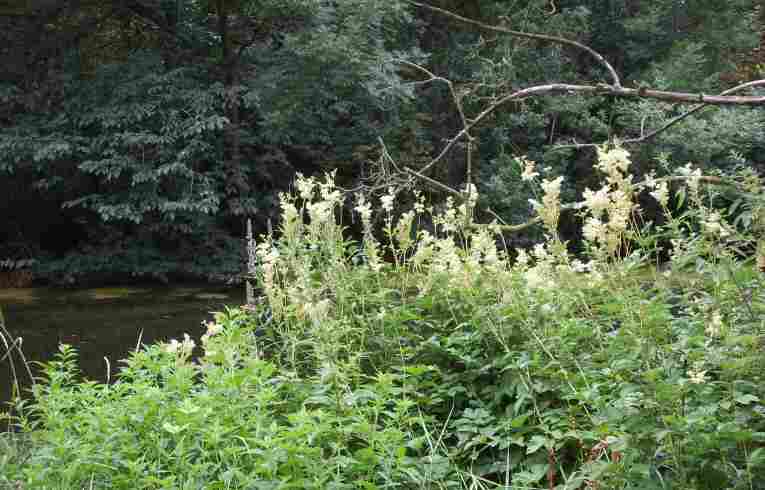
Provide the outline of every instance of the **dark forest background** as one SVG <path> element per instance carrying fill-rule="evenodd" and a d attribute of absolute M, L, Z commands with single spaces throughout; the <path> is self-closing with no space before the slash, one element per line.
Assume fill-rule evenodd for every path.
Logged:
<path fill-rule="evenodd" d="M 431 11 L 393 0 L 0 0 L 0 260 L 6 269 L 33 265 L 25 279 L 54 284 L 140 280 L 178 280 L 233 281 L 242 270 L 245 221 L 251 218 L 257 235 L 278 218 L 278 193 L 287 190 L 297 171 L 309 176 L 335 170 L 339 185 L 352 190 L 374 172 L 383 140 L 391 156 L 415 169 L 426 164 L 460 128 L 460 119 L 446 86 L 415 84 L 422 76 L 399 62 L 416 62 L 453 81 L 469 115 L 509 92 L 538 83 L 606 80 L 604 69 L 584 53 L 564 46 L 486 32 Z M 601 52 L 622 75 L 625 85 L 711 94 L 764 75 L 765 63 L 760 47 L 765 13 L 754 0 L 441 0 L 428 3 L 485 23 L 577 40 Z M 474 175 L 486 204 L 506 222 L 521 222 L 531 217 L 530 191 L 522 182 L 514 157 L 525 154 L 568 181 L 563 200 L 573 200 L 592 180 L 593 148 L 561 148 L 562 144 L 634 137 L 676 116 L 683 109 L 675 104 L 597 96 L 544 96 L 505 106 L 478 129 Z M 706 169 L 763 168 L 763 113 L 761 108 L 709 108 L 632 150 L 637 173 L 692 162 Z M 465 181 L 465 149 L 458 144 L 437 169 L 435 178 L 456 189 Z M 515 245 L 536 240 L 539 230 L 508 237 Z"/>

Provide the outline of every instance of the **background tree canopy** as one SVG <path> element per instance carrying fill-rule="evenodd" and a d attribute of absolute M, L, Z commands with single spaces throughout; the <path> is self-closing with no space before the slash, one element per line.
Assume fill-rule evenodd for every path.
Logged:
<path fill-rule="evenodd" d="M 0 209 L 0 258 L 39 258 L 37 277 L 62 282 L 148 276 L 222 280 L 240 272 L 243 222 L 252 217 L 259 233 L 278 215 L 278 192 L 286 190 L 296 172 L 310 174 L 337 169 L 341 185 L 355 187 L 378 156 L 377 138 L 382 138 L 392 156 L 416 168 L 438 152 L 459 129 L 459 116 L 445 86 L 415 84 L 422 77 L 394 61 L 413 61 L 454 82 L 469 115 L 514 89 L 540 83 L 606 80 L 604 70 L 583 53 L 563 46 L 489 33 L 399 0 L 89 0 L 0 2 L 0 174 Z M 562 36 L 592 46 L 613 63 L 629 86 L 714 93 L 761 74 L 760 39 L 764 13 L 754 0 L 516 0 L 434 0 L 429 3 L 473 19 L 518 30 Z M 576 183 L 567 191 L 572 198 L 591 178 L 592 149 L 560 149 L 561 142 L 601 142 L 612 136 L 638 136 L 641 125 L 654 129 L 681 111 L 675 104 L 617 100 L 606 95 L 532 98 L 505 107 L 478 128 L 478 186 L 494 210 L 507 221 L 523 220 L 531 213 L 513 156 L 526 154 Z M 720 169 L 738 163 L 762 166 L 756 155 L 763 144 L 762 108 L 733 108 L 702 111 L 643 146 L 635 160 L 644 171 L 656 165 L 658 155 Z M 464 154 L 453 150 L 437 170 L 438 179 L 457 188 L 465 180 Z M 531 232 L 515 240 L 534 239 Z"/>

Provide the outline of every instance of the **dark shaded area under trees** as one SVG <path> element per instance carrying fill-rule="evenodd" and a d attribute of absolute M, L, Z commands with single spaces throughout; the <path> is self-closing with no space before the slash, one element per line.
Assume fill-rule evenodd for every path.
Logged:
<path fill-rule="evenodd" d="M 380 0 L 315 1 L 301 0 L 85 0 L 20 2 L 1 0 L 0 9 L 0 197 L 0 259 L 38 259 L 34 272 L 39 280 L 62 284 L 140 279 L 229 281 L 242 271 L 244 222 L 250 217 L 258 234 L 278 215 L 278 193 L 287 189 L 296 172 L 313 174 L 336 169 L 340 186 L 358 187 L 380 154 L 379 138 L 396 160 L 417 170 L 430 161 L 461 128 L 460 117 L 445 85 L 413 83 L 424 77 L 396 60 L 414 62 L 452 81 L 467 114 L 474 115 L 506 95 L 526 87 L 551 83 L 610 82 L 603 66 L 586 53 L 569 46 L 501 35 L 404 2 Z M 481 22 L 520 31 L 552 35 L 584 43 L 602 54 L 617 70 L 625 87 L 713 94 L 762 75 L 760 40 L 765 14 L 755 1 L 662 0 L 470 1 L 446 0 L 428 3 Z M 522 222 L 530 218 L 529 193 L 512 158 L 525 154 L 575 184 L 564 190 L 564 200 L 571 201 L 592 181 L 593 149 L 565 145 L 608 141 L 609 137 L 635 138 L 680 114 L 684 108 L 670 102 L 618 98 L 606 94 L 533 97 L 504 105 L 475 128 L 472 174 L 488 206 L 507 222 Z M 700 111 L 653 139 L 632 148 L 638 174 L 659 166 L 656 157 L 665 153 L 669 162 L 721 169 L 743 164 L 762 169 L 762 108 L 733 107 Z M 465 183 L 466 160 L 460 141 L 430 176 L 456 189 Z M 535 230 L 511 237 L 518 245 L 536 239 Z"/>

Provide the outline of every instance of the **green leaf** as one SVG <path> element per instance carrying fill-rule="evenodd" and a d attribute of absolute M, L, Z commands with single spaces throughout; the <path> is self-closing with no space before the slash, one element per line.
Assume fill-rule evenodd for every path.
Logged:
<path fill-rule="evenodd" d="M 759 401 L 759 397 L 751 394 L 745 394 L 737 393 L 734 397 L 735 401 L 739 404 L 744 405 L 748 405 Z"/>
<path fill-rule="evenodd" d="M 542 447 L 548 445 L 548 440 L 546 437 L 539 435 L 534 435 L 531 439 L 527 444 L 526 450 L 526 454 L 532 454 L 538 451 Z"/>

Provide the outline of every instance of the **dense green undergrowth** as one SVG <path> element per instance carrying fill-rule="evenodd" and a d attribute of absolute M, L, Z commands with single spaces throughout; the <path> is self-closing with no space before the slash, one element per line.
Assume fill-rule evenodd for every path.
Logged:
<path fill-rule="evenodd" d="M 765 296 L 762 275 L 736 251 L 753 245 L 759 210 L 756 199 L 737 211 L 740 227 L 711 207 L 717 197 L 700 189 L 701 176 L 686 168 L 689 211 L 676 217 L 668 208 L 666 180 L 648 182 L 652 194 L 666 209 L 668 223 L 660 228 L 636 227 L 634 197 L 641 189 L 626 176 L 626 152 L 618 149 L 599 155 L 606 183 L 600 191 L 586 193 L 583 214 L 589 261 L 571 258 L 556 234 L 559 180 L 542 180 L 543 195 L 535 205 L 549 232 L 548 241 L 527 252 L 502 250 L 489 227 L 472 222 L 473 189 L 467 188 L 465 200 L 434 214 L 435 230 L 419 226 L 419 216 L 434 213 L 417 195 L 412 212 L 393 212 L 394 189 L 381 198 L 382 221 L 391 245 L 375 240 L 369 196 L 356 203 L 366 235 L 362 244 L 346 243 L 335 212 L 344 199 L 331 181 L 297 180 L 295 194 L 282 196 L 283 218 L 279 237 L 265 237 L 257 247 L 263 297 L 259 305 L 217 313 L 196 345 L 192 339 L 143 347 L 127 359 L 118 378 L 109 384 L 78 381 L 75 350 L 63 346 L 57 360 L 47 365 L 30 401 L 18 404 L 15 430 L 0 438 L 0 484 L 9 488 L 210 489 L 441 489 L 445 488 L 570 489 L 765 489 Z M 670 262 L 660 270 L 649 267 L 651 253 L 662 242 L 674 243 Z M 623 253 L 627 240 L 643 244 L 642 252 Z M 525 161 L 524 178 L 535 179 L 531 163 Z"/>

